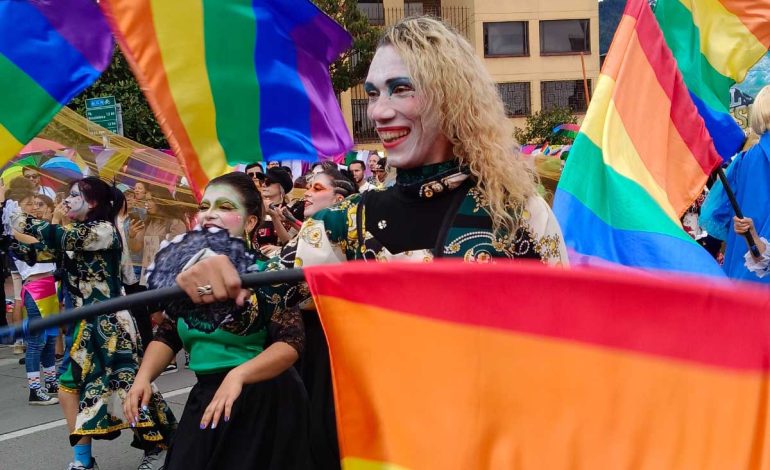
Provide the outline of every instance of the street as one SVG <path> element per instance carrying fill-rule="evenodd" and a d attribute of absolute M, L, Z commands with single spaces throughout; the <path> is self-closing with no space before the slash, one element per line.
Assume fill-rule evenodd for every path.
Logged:
<path fill-rule="evenodd" d="M 27 402 L 28 396 L 25 367 L 18 364 L 19 355 L 14 355 L 10 346 L 0 345 L 0 469 L 39 470 L 51 470 L 66 469 L 72 458 L 72 451 L 68 442 L 65 421 L 58 405 L 48 406 L 29 406 Z M 130 446 L 131 438 L 130 431 L 124 431 L 119 438 L 112 441 L 94 441 L 93 454 L 102 470 L 135 470 L 140 463 L 142 452 Z M 184 355 L 179 354 L 179 371 L 161 376 L 156 382 L 179 420 L 191 386 L 196 382 L 194 374 L 183 367 Z"/>

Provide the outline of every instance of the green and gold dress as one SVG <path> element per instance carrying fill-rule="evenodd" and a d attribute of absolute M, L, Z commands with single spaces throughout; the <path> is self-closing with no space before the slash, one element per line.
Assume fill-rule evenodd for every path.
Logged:
<path fill-rule="evenodd" d="M 69 438 L 73 446 L 83 435 L 98 439 L 113 439 L 130 424 L 123 418 L 122 403 L 135 378 L 138 369 L 141 345 L 133 318 L 128 312 L 123 311 L 79 321 L 75 326 L 70 365 L 60 379 L 60 389 L 65 392 L 79 394 L 80 404 L 75 429 Z M 62 259 L 66 284 L 72 294 L 76 308 L 122 295 L 121 266 L 123 252 L 120 237 L 113 224 L 103 221 L 75 223 L 64 226 L 29 217 L 19 216 L 12 221 L 14 229 L 39 240 L 35 244 L 13 243 L 12 248 L 17 258 L 31 264 Z M 141 412 L 135 430 L 134 446 L 147 450 L 166 446 L 177 423 L 170 409 L 156 390 L 151 400 L 149 410 Z"/>

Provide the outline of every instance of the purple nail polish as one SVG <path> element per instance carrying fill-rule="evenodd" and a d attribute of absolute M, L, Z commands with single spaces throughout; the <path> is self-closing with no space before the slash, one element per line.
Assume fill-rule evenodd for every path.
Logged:
<path fill-rule="evenodd" d="M 201 422 L 200 427 L 201 430 L 206 428 L 206 425 L 202 423 Z"/>
<path fill-rule="evenodd" d="M 224 422 L 228 422 L 229 420 L 229 416 L 225 416 L 224 418 Z"/>
<path fill-rule="evenodd" d="M 216 423 L 213 423 L 211 426 L 211 428 L 212 430 L 216 428 Z"/>

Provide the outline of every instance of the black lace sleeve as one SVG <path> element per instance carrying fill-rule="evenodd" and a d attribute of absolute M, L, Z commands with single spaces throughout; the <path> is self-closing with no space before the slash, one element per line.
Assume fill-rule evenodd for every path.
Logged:
<path fill-rule="evenodd" d="M 303 320 L 299 308 L 295 307 L 286 309 L 279 308 L 275 309 L 271 318 L 268 328 L 269 335 L 271 343 L 280 342 L 286 343 L 293 347 L 299 354 L 303 353 L 305 341 L 305 334 Z"/>
<path fill-rule="evenodd" d="M 173 349 L 175 356 L 183 347 L 182 341 L 178 333 L 177 328 L 174 322 L 165 316 L 163 320 L 158 326 L 152 341 L 158 341 Z"/>

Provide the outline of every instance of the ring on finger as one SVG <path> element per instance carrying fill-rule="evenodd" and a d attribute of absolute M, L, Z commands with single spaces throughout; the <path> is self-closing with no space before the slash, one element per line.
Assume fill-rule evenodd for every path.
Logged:
<path fill-rule="evenodd" d="M 206 285 L 197 287 L 197 291 L 198 295 L 202 297 L 202 296 L 209 295 L 213 294 L 213 290 L 212 285 L 208 284 Z"/>

